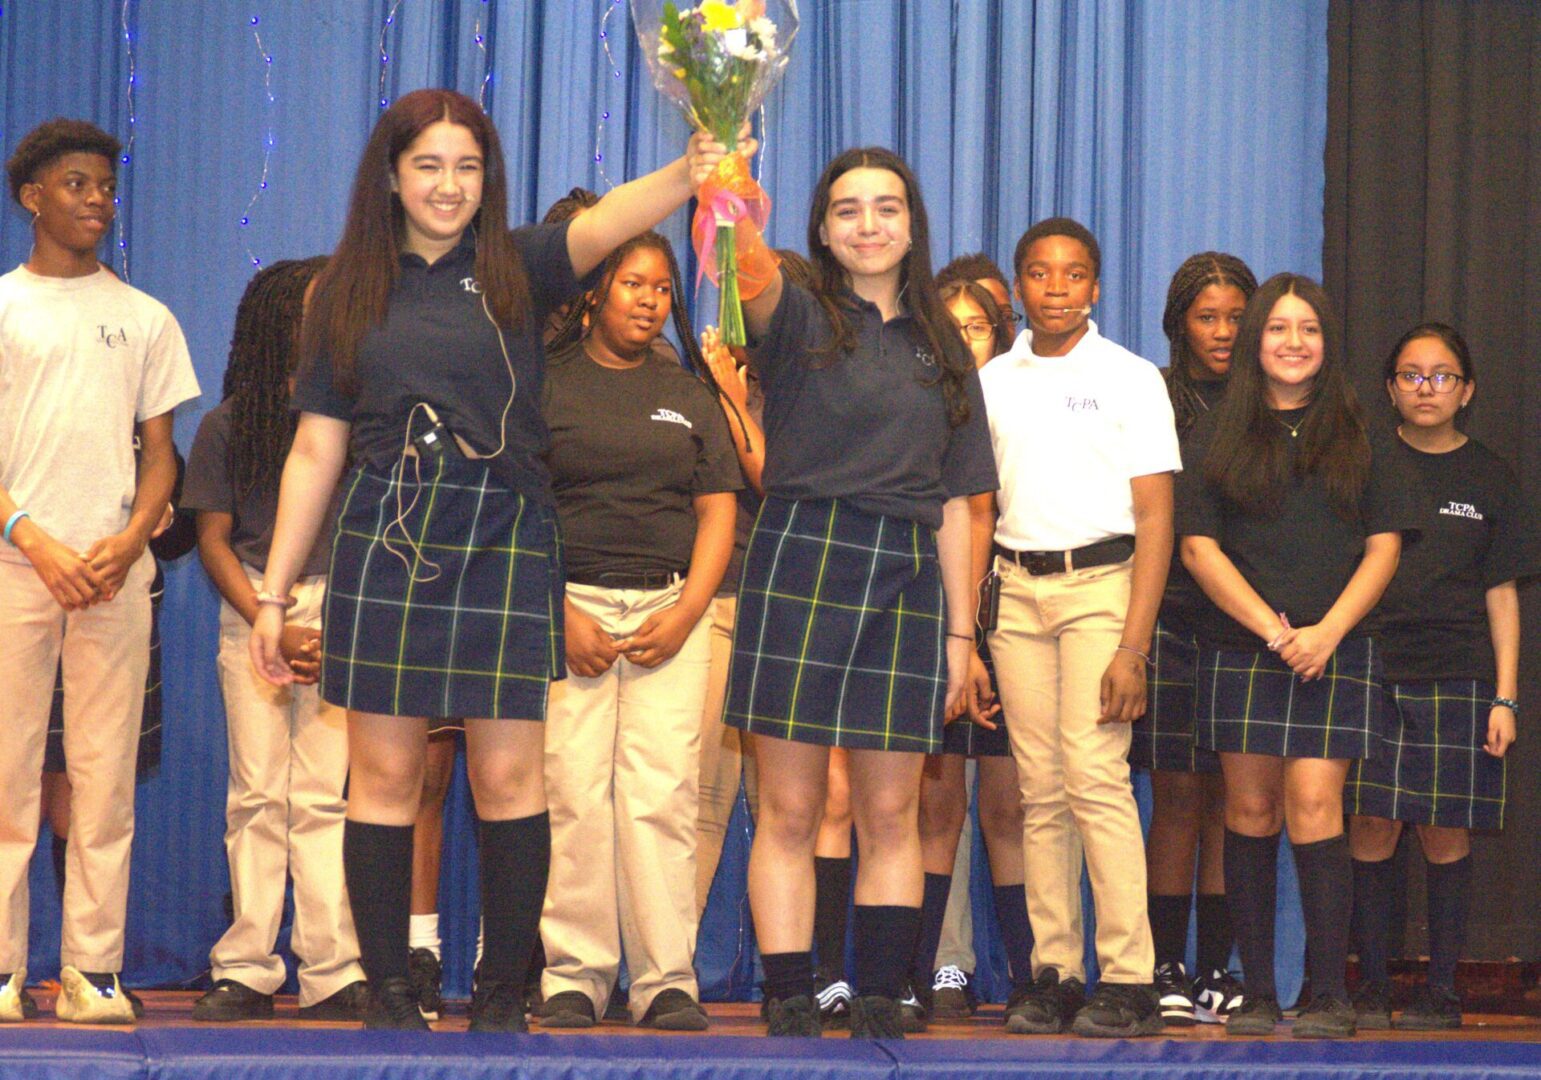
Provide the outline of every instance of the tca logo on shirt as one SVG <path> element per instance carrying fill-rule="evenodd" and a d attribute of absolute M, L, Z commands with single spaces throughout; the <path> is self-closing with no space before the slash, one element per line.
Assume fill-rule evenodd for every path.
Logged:
<path fill-rule="evenodd" d="M 482 288 L 475 278 L 469 276 L 459 280 L 464 291 L 476 294 L 482 294 Z"/>
<path fill-rule="evenodd" d="M 693 429 L 692 423 L 684 416 L 676 411 L 660 407 L 655 410 L 650 419 L 656 421 L 661 421 L 679 424 L 689 429 Z"/>
<path fill-rule="evenodd" d="M 121 326 L 115 330 L 107 325 L 98 324 L 98 340 L 110 349 L 128 345 L 126 331 Z"/>
<path fill-rule="evenodd" d="M 1458 516 L 1479 521 L 1484 520 L 1484 515 L 1472 504 L 1453 501 L 1449 501 L 1445 506 L 1439 509 L 1439 515 Z"/>
<path fill-rule="evenodd" d="M 1065 406 L 1071 413 L 1093 411 L 1100 411 L 1097 399 L 1089 397 L 1078 397 L 1072 395 L 1065 397 Z"/>

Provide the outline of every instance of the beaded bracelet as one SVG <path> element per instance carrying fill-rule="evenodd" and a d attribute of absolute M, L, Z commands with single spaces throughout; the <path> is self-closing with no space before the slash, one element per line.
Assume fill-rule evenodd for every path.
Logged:
<path fill-rule="evenodd" d="M 1153 666 L 1153 661 L 1149 655 L 1135 648 L 1120 644 L 1116 647 L 1116 651 L 1124 651 L 1129 652 L 1139 657 L 1149 666 Z"/>
<path fill-rule="evenodd" d="M 1518 714 L 1519 710 L 1519 704 L 1517 700 L 1505 697 L 1497 696 L 1492 699 L 1491 706 L 1496 707 L 1500 706 L 1505 707 Z"/>

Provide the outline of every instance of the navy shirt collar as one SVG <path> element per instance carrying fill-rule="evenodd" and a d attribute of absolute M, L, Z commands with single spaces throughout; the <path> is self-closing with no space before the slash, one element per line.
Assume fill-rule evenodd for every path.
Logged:
<path fill-rule="evenodd" d="M 411 268 L 431 271 L 442 266 L 459 266 L 464 264 L 468 256 L 473 262 L 476 249 L 476 240 L 473 228 L 467 228 L 462 234 L 456 246 L 430 266 L 423 257 L 413 252 L 402 250 L 399 259 L 400 266 L 404 269 Z"/>

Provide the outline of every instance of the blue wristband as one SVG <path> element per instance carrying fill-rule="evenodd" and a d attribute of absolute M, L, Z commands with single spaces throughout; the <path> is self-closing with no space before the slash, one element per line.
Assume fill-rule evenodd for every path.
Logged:
<path fill-rule="evenodd" d="M 11 514 L 6 523 L 3 532 L 4 541 L 8 543 L 12 543 L 12 532 L 15 526 L 21 519 L 30 517 L 30 515 L 26 510 L 18 509 Z"/>

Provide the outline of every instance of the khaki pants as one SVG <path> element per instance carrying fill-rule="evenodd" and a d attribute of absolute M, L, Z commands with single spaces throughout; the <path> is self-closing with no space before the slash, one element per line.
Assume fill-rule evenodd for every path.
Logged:
<path fill-rule="evenodd" d="M 64 747 L 72 795 L 63 909 L 61 963 L 83 971 L 107 973 L 121 971 L 134 818 L 135 767 L 148 664 L 151 611 L 148 591 L 156 569 L 148 552 L 132 567 L 115 599 L 68 613 L 56 603 L 28 562 L 0 561 L 0 699 L 10 719 L 0 746 L 0 973 L 26 967 L 29 925 L 28 869 L 39 831 L 41 780 L 47 727 L 56 676 L 62 663 L 64 687 Z"/>
<path fill-rule="evenodd" d="M 757 813 L 757 774 L 747 735 L 723 723 L 724 704 L 736 615 L 737 595 L 717 596 L 708 610 L 710 625 L 710 670 L 701 721 L 702 734 L 699 775 L 699 806 L 697 823 L 696 886 L 697 916 L 704 912 L 723 849 L 727 828 L 736 802 L 741 778 L 746 792 L 752 817 Z"/>
<path fill-rule="evenodd" d="M 1000 558 L 996 566 L 1003 578 L 998 627 L 989 639 L 1025 806 L 1024 848 L 1029 916 L 1035 935 L 1033 970 L 1054 966 L 1062 977 L 1084 978 L 1084 951 L 1078 890 L 1079 860 L 1074 841 L 1079 834 L 1090 876 L 1097 914 L 1096 943 L 1102 978 L 1112 983 L 1151 983 L 1155 959 L 1146 908 L 1146 877 L 1143 842 L 1127 759 L 1131 736 L 1128 724 L 1098 724 L 1101 677 L 1112 658 L 1121 635 L 1130 593 L 1131 567 L 1129 563 L 1036 577 Z"/>
<path fill-rule="evenodd" d="M 710 622 L 703 616 L 674 658 L 651 670 L 620 658 L 599 678 L 569 677 L 552 685 L 545 732 L 545 781 L 551 822 L 552 861 L 540 932 L 548 959 L 542 987 L 545 998 L 570 989 L 585 993 L 602 1016 L 617 977 L 623 947 L 631 978 L 629 1004 L 633 1020 L 640 1020 L 658 992 L 674 987 L 699 997 L 693 964 L 697 927 L 694 862 L 702 704 L 710 665 Z M 566 598 L 614 635 L 633 633 L 649 616 L 674 604 L 681 586 L 657 590 L 608 589 L 568 583 Z"/>
<path fill-rule="evenodd" d="M 313 1005 L 364 976 L 341 864 L 348 754 L 346 710 L 321 701 L 318 686 L 275 687 L 259 676 L 248 657 L 249 625 L 229 604 L 221 604 L 218 668 L 227 717 L 229 769 L 226 844 L 236 918 L 210 952 L 213 979 L 233 979 L 265 995 L 278 991 L 286 977 L 284 961 L 274 951 L 284 904 L 286 875 L 294 879 L 294 912 L 291 947 L 299 962 L 300 1005 Z M 312 627 L 320 626 L 325 579 L 317 577 L 300 580 L 292 590 L 297 600 L 286 621 Z M 260 587 L 261 575 L 246 567 L 254 587 Z"/>

